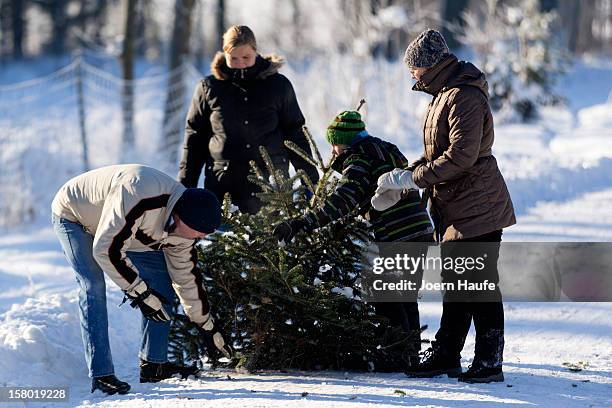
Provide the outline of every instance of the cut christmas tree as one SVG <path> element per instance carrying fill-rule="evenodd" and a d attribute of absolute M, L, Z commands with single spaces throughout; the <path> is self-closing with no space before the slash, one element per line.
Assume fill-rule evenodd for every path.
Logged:
<path fill-rule="evenodd" d="M 319 168 L 323 174 L 316 186 L 300 169 L 292 178 L 275 168 L 264 148 L 260 149 L 266 168 L 262 169 L 252 162 L 252 174 L 248 179 L 260 187 L 259 197 L 265 206 L 255 215 L 241 213 L 226 195 L 223 205 L 224 231 L 200 246 L 200 266 L 213 312 L 219 327 L 236 352 L 232 362 L 222 358 L 209 339 L 179 313 L 173 324 L 170 348 L 171 357 L 179 362 L 208 360 L 213 366 L 224 365 L 248 370 L 269 369 L 305 369 L 400 371 L 408 366 L 409 357 L 418 353 L 413 343 L 414 336 L 390 324 L 388 319 L 376 314 L 374 306 L 363 301 L 360 296 L 360 271 L 362 256 L 370 239 L 367 222 L 355 213 L 309 234 L 299 233 L 293 241 L 284 245 L 279 244 L 272 233 L 275 224 L 293 218 L 321 205 L 334 189 L 337 183 L 329 164 L 325 164 L 312 136 L 304 129 L 315 156 L 314 160 L 293 143 L 285 142 L 288 147 Z"/>

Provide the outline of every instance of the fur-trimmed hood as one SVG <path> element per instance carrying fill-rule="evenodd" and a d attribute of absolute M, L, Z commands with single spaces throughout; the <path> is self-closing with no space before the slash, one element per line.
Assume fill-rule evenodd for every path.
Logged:
<path fill-rule="evenodd" d="M 255 65 L 251 67 L 243 69 L 232 69 L 227 66 L 225 56 L 223 52 L 219 51 L 216 54 L 211 63 L 211 72 L 214 77 L 219 80 L 229 80 L 233 75 L 238 79 L 246 79 L 250 78 L 255 79 L 264 79 L 278 72 L 281 67 L 285 62 L 284 58 L 275 54 L 271 54 L 263 56 L 258 54 Z"/>

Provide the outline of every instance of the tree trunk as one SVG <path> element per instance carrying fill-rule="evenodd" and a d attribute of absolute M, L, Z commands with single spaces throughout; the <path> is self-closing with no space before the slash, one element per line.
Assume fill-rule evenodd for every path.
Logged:
<path fill-rule="evenodd" d="M 596 13 L 594 1 L 588 1 L 580 2 L 580 15 L 575 17 L 579 20 L 579 30 L 577 38 L 576 50 L 579 55 L 598 47 L 598 43 L 593 34 L 593 21 Z"/>
<path fill-rule="evenodd" d="M 178 160 L 178 147 L 180 143 L 180 136 L 183 131 L 183 123 L 184 119 L 183 115 L 185 96 L 185 90 L 182 72 L 178 72 L 178 68 L 182 66 L 184 59 L 189 53 L 189 46 L 191 31 L 191 16 L 195 2 L 195 0 L 176 0 L 174 20 L 170 47 L 169 70 L 171 74 L 169 78 L 164 112 L 163 131 L 165 138 L 164 153 L 167 153 L 171 164 Z"/>
<path fill-rule="evenodd" d="M 147 30 L 150 23 L 147 19 L 147 15 L 146 8 L 152 6 L 151 2 L 137 0 L 135 11 L 134 24 L 135 39 L 134 40 L 134 54 L 137 56 L 145 56 L 147 52 Z"/>
<path fill-rule="evenodd" d="M 566 44 L 568 48 L 573 54 L 577 54 L 578 39 L 580 30 L 579 21 L 581 6 L 580 1 L 574 1 L 572 2 L 562 2 L 560 9 L 560 14 L 563 26 L 566 27 Z"/>
<path fill-rule="evenodd" d="M 53 33 L 50 46 L 52 54 L 60 55 L 65 52 L 66 37 L 68 26 L 68 21 L 66 10 L 66 0 L 56 0 L 49 3 L 49 9 L 52 22 L 52 29 Z"/>
<path fill-rule="evenodd" d="M 547 12 L 552 11 L 558 9 L 559 5 L 559 4 L 558 0 L 540 0 L 540 11 Z"/>
<path fill-rule="evenodd" d="M 225 0 L 217 0 L 216 17 L 216 24 L 217 44 L 220 50 L 222 48 L 223 40 L 223 35 L 225 31 Z"/>
<path fill-rule="evenodd" d="M 442 33 L 450 49 L 454 49 L 461 46 L 455 35 L 454 27 L 462 24 L 462 15 L 470 0 L 445 0 L 441 3 L 443 8 L 442 13 Z"/>
<path fill-rule="evenodd" d="M 125 4 L 125 18 L 123 47 L 121 55 L 121 62 L 123 78 L 122 97 L 123 138 L 122 136 L 123 152 L 133 147 L 134 143 L 133 117 L 134 105 L 134 89 L 133 85 L 134 73 L 134 52 L 136 9 L 138 0 L 127 0 Z"/>
<path fill-rule="evenodd" d="M 143 48 L 136 53 L 142 53 L 138 55 L 146 55 L 149 57 L 157 59 L 162 53 L 163 43 L 160 32 L 160 24 L 156 21 L 155 10 L 155 4 L 150 1 L 142 1 L 139 5 L 139 19 L 143 21 L 143 31 L 141 31 L 144 38 L 142 42 Z"/>
<path fill-rule="evenodd" d="M 303 57 L 302 42 L 301 11 L 299 5 L 299 0 L 291 0 L 292 8 L 292 30 L 293 36 L 292 40 L 293 44 L 294 55 L 299 58 Z"/>
<path fill-rule="evenodd" d="M 25 22 L 23 17 L 24 13 L 24 2 L 19 0 L 12 0 L 10 4 L 11 14 L 11 19 L 12 39 L 13 45 L 12 49 L 13 57 L 16 59 L 21 59 L 23 56 L 23 50 L 24 28 Z"/>
<path fill-rule="evenodd" d="M 95 27 L 93 36 L 97 44 L 103 43 L 103 36 L 102 38 L 104 28 L 106 23 L 106 19 L 108 8 L 108 0 L 97 0 L 99 1 L 95 15 L 94 20 Z"/>

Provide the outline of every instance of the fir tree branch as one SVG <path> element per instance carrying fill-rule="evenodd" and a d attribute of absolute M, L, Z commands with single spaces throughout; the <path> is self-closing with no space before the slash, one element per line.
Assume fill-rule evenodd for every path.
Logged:
<path fill-rule="evenodd" d="M 318 164 L 300 147 L 295 143 L 294 142 L 289 140 L 285 140 L 284 143 L 286 147 L 293 151 L 301 157 L 302 159 L 310 164 L 315 167 L 318 167 Z"/>
<path fill-rule="evenodd" d="M 326 167 L 320 152 L 317 145 L 314 140 L 314 139 L 307 126 L 303 124 L 302 129 L 302 130 L 305 136 L 308 141 L 315 156 L 315 157 L 319 164 L 319 168 L 324 172 L 328 169 Z"/>

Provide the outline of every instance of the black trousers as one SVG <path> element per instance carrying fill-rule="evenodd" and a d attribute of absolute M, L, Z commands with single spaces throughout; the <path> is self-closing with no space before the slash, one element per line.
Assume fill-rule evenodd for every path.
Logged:
<path fill-rule="evenodd" d="M 247 179 L 250 169 L 247 163 L 228 163 L 227 167 L 218 169 L 214 167 L 212 163 L 206 163 L 205 172 L 204 187 L 212 192 L 216 195 L 220 202 L 223 202 L 225 194 L 229 192 L 233 204 L 239 207 L 240 211 L 244 213 L 256 214 L 260 209 L 263 203 L 254 195 L 261 190 Z"/>
<path fill-rule="evenodd" d="M 399 327 L 405 332 L 411 335 L 411 343 L 413 351 L 412 355 L 416 358 L 414 364 L 418 358 L 421 345 L 420 318 L 419 310 L 417 301 L 407 301 L 405 302 L 379 302 L 371 303 L 375 306 L 376 313 L 389 319 L 389 322 L 392 326 Z M 409 242 L 422 242 L 423 244 L 414 254 L 415 257 L 422 253 L 427 253 L 428 246 L 435 241 L 432 234 L 427 234 L 412 240 Z M 419 268 L 415 273 L 414 282 L 420 287 L 423 275 L 423 269 Z"/>
<path fill-rule="evenodd" d="M 244 159 L 243 160 L 219 161 L 214 162 L 209 160 L 205 166 L 205 177 L 204 184 L 205 188 L 215 193 L 219 200 L 222 202 L 226 193 L 229 193 L 233 204 L 239 207 L 242 213 L 256 214 L 261 208 L 263 204 L 256 194 L 262 191 L 257 185 L 248 180 L 248 177 L 251 172 L 251 168 L 248 160 Z M 275 169 L 283 173 L 285 177 L 289 177 L 289 163 L 286 157 L 272 156 L 271 159 Z M 267 178 L 267 170 L 262 161 L 257 165 Z"/>
<path fill-rule="evenodd" d="M 504 313 L 501 294 L 498 287 L 491 293 L 487 293 L 485 298 L 475 298 L 468 302 L 464 297 L 458 302 L 457 294 L 446 292 L 443 301 L 443 309 L 440 326 L 436 336 L 436 346 L 440 348 L 441 352 L 453 357 L 459 356 L 463 347 L 473 319 L 476 332 L 474 363 L 490 367 L 496 367 L 501 365 L 503 361 L 504 337 Z M 499 280 L 497 269 L 497 263 L 499 256 L 499 244 L 495 245 L 487 244 L 486 272 L 486 276 L 467 276 L 466 279 L 476 282 L 481 281 L 485 278 L 497 284 Z M 498 230 L 493 232 L 472 238 L 461 240 L 463 242 L 480 242 L 497 243 L 501 242 L 502 230 Z M 453 272 L 443 270 L 442 275 L 443 283 L 457 279 Z M 441 243 L 441 254 L 443 258 L 453 251 L 449 246 Z"/>

